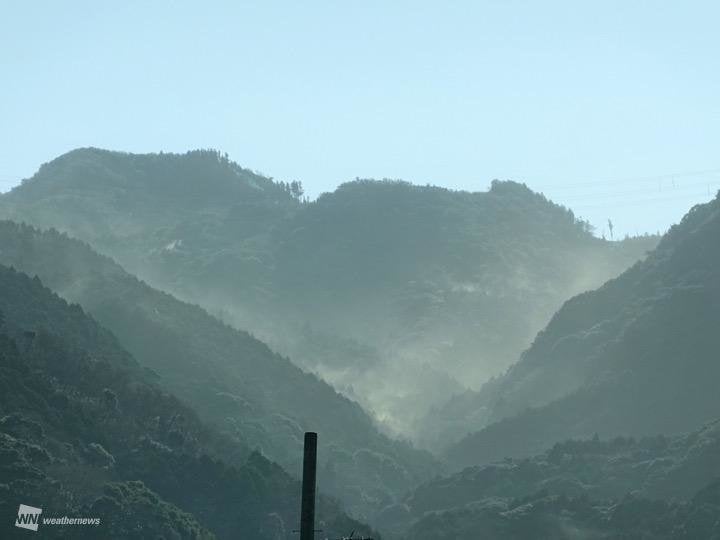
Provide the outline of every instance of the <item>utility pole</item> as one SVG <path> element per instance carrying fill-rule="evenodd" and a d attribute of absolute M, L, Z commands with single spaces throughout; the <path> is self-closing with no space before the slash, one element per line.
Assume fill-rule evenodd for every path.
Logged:
<path fill-rule="evenodd" d="M 300 540 L 314 540 L 315 528 L 314 530 L 315 514 L 316 481 L 317 445 L 317 433 L 313 432 L 306 432 L 304 436 L 304 452 L 303 467 L 302 490 Z"/>
<path fill-rule="evenodd" d="M 314 540 L 314 534 L 322 531 L 314 528 L 315 516 L 316 482 L 317 448 L 317 433 L 313 432 L 306 432 L 304 436 L 304 450 L 301 507 L 301 519 L 300 530 L 293 530 L 294 533 L 300 532 L 300 540 Z M 375 540 L 370 537 L 354 537 L 355 530 L 350 535 L 337 540 Z"/>

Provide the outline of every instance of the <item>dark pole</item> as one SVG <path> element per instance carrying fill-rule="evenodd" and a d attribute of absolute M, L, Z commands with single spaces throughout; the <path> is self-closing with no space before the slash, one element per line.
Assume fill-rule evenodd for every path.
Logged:
<path fill-rule="evenodd" d="M 301 513 L 301 519 L 300 540 L 314 540 L 315 503 L 316 485 L 317 436 L 317 433 L 311 432 L 306 432 L 304 438 L 304 450 Z"/>

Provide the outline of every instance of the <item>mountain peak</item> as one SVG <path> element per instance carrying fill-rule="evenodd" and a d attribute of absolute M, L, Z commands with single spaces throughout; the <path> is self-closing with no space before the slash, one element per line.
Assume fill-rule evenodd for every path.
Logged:
<path fill-rule="evenodd" d="M 268 204 L 295 205 L 297 201 L 286 185 L 241 167 L 217 150 L 202 149 L 189 151 L 183 154 L 167 153 L 136 154 L 88 147 L 75 149 L 41 166 L 37 173 L 7 194 L 6 199 L 17 202 L 28 201 L 52 208 L 59 199 L 91 207 L 104 214 L 115 215 L 131 212 L 155 216 L 165 212 L 181 214 L 190 207 L 196 207 L 207 213 L 226 211 L 235 205 L 256 202 Z"/>

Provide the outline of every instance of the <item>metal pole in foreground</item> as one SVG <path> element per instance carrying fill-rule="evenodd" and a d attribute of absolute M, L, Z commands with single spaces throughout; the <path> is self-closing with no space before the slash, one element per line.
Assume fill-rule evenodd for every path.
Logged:
<path fill-rule="evenodd" d="M 311 432 L 306 432 L 304 436 L 304 449 L 301 512 L 301 517 L 300 540 L 314 540 L 314 535 L 316 480 L 317 442 L 317 433 Z"/>

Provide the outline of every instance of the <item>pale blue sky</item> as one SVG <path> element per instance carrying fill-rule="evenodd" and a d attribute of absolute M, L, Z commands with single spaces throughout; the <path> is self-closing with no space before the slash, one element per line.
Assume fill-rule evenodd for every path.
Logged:
<path fill-rule="evenodd" d="M 313 196 L 353 177 L 390 177 L 471 190 L 485 190 L 492 178 L 516 179 L 572 208 L 602 229 L 609 216 L 621 233 L 662 230 L 681 217 L 691 204 L 708 199 L 720 186 L 720 5 L 716 2 L 569 1 L 381 2 L 303 2 L 19 1 L 0 0 L 0 188 L 5 190 L 55 156 L 81 145 L 138 152 L 218 148 L 242 165 L 284 180 L 300 179 Z"/>

